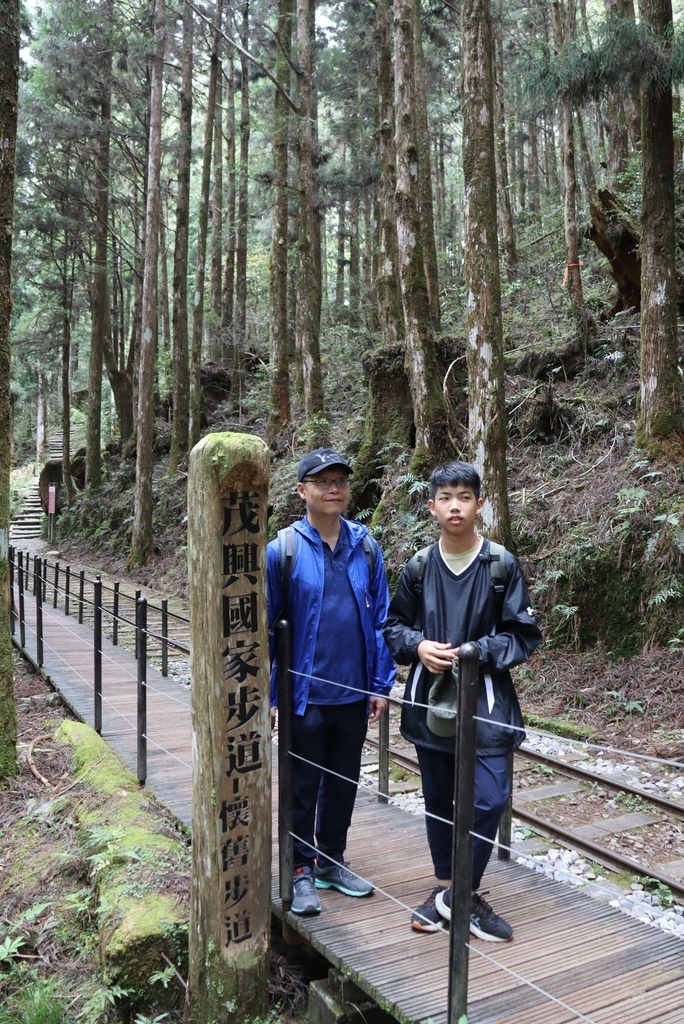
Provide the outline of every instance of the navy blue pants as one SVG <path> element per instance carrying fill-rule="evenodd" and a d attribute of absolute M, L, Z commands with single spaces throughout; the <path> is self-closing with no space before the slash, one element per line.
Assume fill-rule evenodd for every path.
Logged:
<path fill-rule="evenodd" d="M 316 857 L 314 846 L 314 830 L 318 850 L 339 862 L 343 858 L 356 795 L 363 745 L 367 730 L 367 700 L 338 705 L 308 705 L 303 716 L 293 715 L 293 752 L 306 760 L 293 757 L 293 833 L 300 839 L 294 838 L 294 868 L 314 864 Z M 324 857 L 319 857 L 320 866 L 325 867 L 331 863 Z M 331 770 L 324 772 L 319 765 Z"/>
<path fill-rule="evenodd" d="M 426 816 L 427 835 L 436 878 L 444 880 L 451 878 L 453 824 L 453 807 L 455 760 L 454 754 L 417 747 L 426 811 L 447 822 Z M 506 805 L 510 791 L 506 755 L 494 756 L 477 756 L 475 770 L 475 799 L 473 832 L 485 838 L 473 838 L 472 891 L 478 889 L 490 858 L 501 815 Z"/>

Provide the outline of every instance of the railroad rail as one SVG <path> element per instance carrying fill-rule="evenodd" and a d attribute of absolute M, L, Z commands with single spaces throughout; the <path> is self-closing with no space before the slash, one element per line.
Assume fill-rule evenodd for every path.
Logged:
<path fill-rule="evenodd" d="M 567 846 L 588 855 L 591 859 L 614 871 L 629 871 L 634 874 L 652 879 L 668 887 L 675 896 L 684 900 L 684 881 L 669 874 L 658 867 L 621 854 L 602 845 L 553 820 L 526 809 L 513 795 L 512 814 L 521 821 L 530 825 L 539 833 L 555 838 Z M 676 825 L 684 834 L 684 804 L 669 800 L 661 796 L 591 771 L 522 746 L 516 753 L 517 757 L 552 766 L 554 772 L 579 779 L 588 784 L 598 785 L 616 792 L 622 792 L 638 797 L 646 804 L 651 804 L 674 818 Z M 389 756 L 391 761 L 419 776 L 420 771 L 417 759 L 403 751 L 398 750 L 390 745 Z M 544 794 L 548 789 L 548 785 L 539 788 L 539 800 L 547 802 L 554 798 Z M 379 750 L 379 741 L 367 736 L 366 745 Z M 534 797 L 534 789 L 529 789 L 527 795 Z"/>

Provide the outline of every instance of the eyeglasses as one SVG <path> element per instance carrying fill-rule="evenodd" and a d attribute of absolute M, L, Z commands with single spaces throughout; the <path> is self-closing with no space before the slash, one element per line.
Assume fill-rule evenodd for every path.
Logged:
<path fill-rule="evenodd" d="M 312 484 L 322 491 L 328 491 L 334 486 L 341 490 L 349 487 L 349 478 L 345 476 L 333 478 L 335 479 L 320 478 L 316 476 L 317 477 L 308 477 L 304 478 L 303 482 Z"/>

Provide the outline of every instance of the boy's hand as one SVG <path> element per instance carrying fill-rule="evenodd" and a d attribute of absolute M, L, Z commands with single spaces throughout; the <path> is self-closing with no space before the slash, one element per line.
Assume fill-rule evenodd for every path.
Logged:
<path fill-rule="evenodd" d="M 458 648 L 453 648 L 449 644 L 426 640 L 422 640 L 418 646 L 417 651 L 419 657 L 422 662 L 429 671 L 434 674 L 438 674 L 451 669 L 457 656 Z"/>
<path fill-rule="evenodd" d="M 375 724 L 379 719 L 387 707 L 389 702 L 386 698 L 375 696 L 371 696 L 369 700 L 369 725 Z"/>

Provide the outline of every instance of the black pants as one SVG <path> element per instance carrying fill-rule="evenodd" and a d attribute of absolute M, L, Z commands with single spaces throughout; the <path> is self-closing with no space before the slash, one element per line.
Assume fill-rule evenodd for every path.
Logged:
<path fill-rule="evenodd" d="M 417 747 L 426 811 L 445 821 L 426 816 L 427 835 L 436 878 L 445 880 L 451 878 L 454 804 L 453 806 L 455 759 L 453 754 Z M 472 890 L 478 889 L 490 858 L 501 815 L 506 805 L 510 791 L 506 755 L 492 757 L 477 756 L 475 770 L 475 799 L 473 832 L 484 838 L 473 838 Z"/>
<path fill-rule="evenodd" d="M 294 867 L 313 865 L 316 859 L 314 844 L 314 829 L 318 850 L 339 862 L 343 858 L 357 790 L 363 744 L 367 729 L 367 701 L 363 700 L 341 705 L 308 705 L 303 716 L 293 715 L 293 753 L 300 756 L 293 758 L 293 806 L 294 838 Z M 325 857 L 319 857 L 320 866 L 325 868 L 331 862 Z"/>

